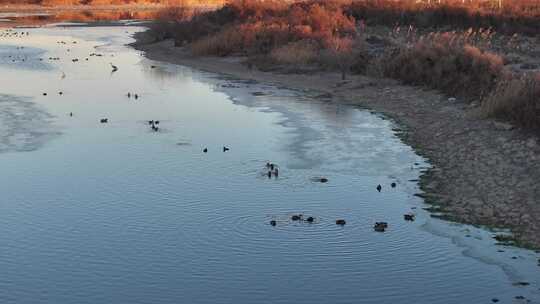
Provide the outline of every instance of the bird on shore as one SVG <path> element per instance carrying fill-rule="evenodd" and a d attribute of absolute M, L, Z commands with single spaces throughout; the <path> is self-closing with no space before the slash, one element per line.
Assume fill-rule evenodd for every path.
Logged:
<path fill-rule="evenodd" d="M 139 95 L 138 94 L 134 94 L 134 98 L 137 99 L 139 98 Z"/>
<path fill-rule="evenodd" d="M 131 98 L 131 94 L 129 91 L 127 94 L 128 99 L 129 98 Z"/>
<path fill-rule="evenodd" d="M 119 68 L 111 63 L 110 64 L 112 68 L 112 72 L 116 72 L 118 69 Z"/>

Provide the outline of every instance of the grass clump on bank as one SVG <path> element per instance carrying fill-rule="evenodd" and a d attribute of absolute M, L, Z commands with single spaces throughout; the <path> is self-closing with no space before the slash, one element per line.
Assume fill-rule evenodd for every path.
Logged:
<path fill-rule="evenodd" d="M 408 84 L 425 85 L 440 90 L 445 93 L 454 96 L 459 96 L 476 99 L 480 98 L 492 90 L 503 73 L 504 62 L 502 57 L 490 52 L 484 51 L 480 48 L 469 44 L 467 38 L 454 32 L 447 32 L 422 36 L 416 41 L 388 52 L 379 60 L 384 76 L 401 80 Z"/>
<path fill-rule="evenodd" d="M 519 126 L 536 131 L 540 131 L 540 73 L 529 73 L 522 75 L 516 75 L 501 79 L 496 88 L 483 101 L 482 108 L 483 112 L 486 116 L 498 118 L 498 119 L 510 121 Z"/>

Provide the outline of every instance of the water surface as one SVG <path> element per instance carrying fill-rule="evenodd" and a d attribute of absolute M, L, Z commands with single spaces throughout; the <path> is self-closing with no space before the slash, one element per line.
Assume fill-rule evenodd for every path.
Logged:
<path fill-rule="evenodd" d="M 514 297 L 522 296 L 534 303 L 540 302 L 537 254 L 531 251 L 495 246 L 489 231 L 438 221 L 424 211 L 415 181 L 428 164 L 395 136 L 393 123 L 374 113 L 315 98 L 316 93 L 298 91 L 196 71 L 187 68 L 149 61 L 125 45 L 138 27 L 52 27 L 32 30 L 26 38 L 0 37 L 1 127 L 0 142 L 15 143 L 0 151 L 0 189 L 0 303 L 453 303 L 490 303 L 494 297 L 502 303 L 526 303 Z M 267 161 L 279 164 L 280 178 L 265 177 Z M 313 224 L 289 220 L 296 212 L 315 217 Z M 387 221 L 390 227 L 384 234 L 372 231 L 375 221 Z M 153 132 L 146 121 L 160 120 L 160 132 Z M 404 222 L 403 213 L 416 212 L 416 222 Z M 330 180 L 325 185 L 312 180 L 323 176 Z M 334 225 L 339 217 L 348 221 L 344 227 Z M 27 140 L 17 142 L 17 134 L 22 132 Z M 125 96 L 129 92 L 140 95 L 137 100 Z M 110 123 L 100 124 L 100 118 L 108 118 Z M 381 194 L 374 188 L 380 183 L 383 187 Z M 529 286 L 515 286 L 519 282 L 529 282 Z M 112 74 L 111 63 L 120 69 Z"/>

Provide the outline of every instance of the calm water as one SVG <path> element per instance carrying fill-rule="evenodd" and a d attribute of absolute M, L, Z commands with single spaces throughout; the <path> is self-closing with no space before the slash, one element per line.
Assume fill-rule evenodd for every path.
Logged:
<path fill-rule="evenodd" d="M 315 99 L 315 94 L 238 80 L 146 60 L 136 51 L 126 46 L 137 27 L 60 28 L 29 29 L 29 37 L 0 37 L 0 190 L 0 303 L 433 303 L 491 303 L 493 297 L 504 303 L 527 303 L 514 297 L 523 296 L 531 302 L 540 303 L 538 253 L 494 245 L 491 232 L 432 219 L 424 210 L 415 181 L 427 164 L 392 133 L 393 123 L 367 111 Z M 264 177 L 266 161 L 276 162 L 280 168 L 279 179 Z M 316 217 L 313 224 L 293 222 L 288 219 L 294 212 Z M 387 221 L 391 227 L 383 234 L 372 231 L 374 221 Z M 146 120 L 160 119 L 160 132 L 151 132 Z M 405 222 L 402 214 L 413 211 L 417 216 L 416 222 Z M 334 224 L 339 217 L 348 220 L 344 228 Z M 323 176 L 330 180 L 325 185 L 311 180 Z M 126 92 L 138 93 L 140 99 L 128 98 Z M 513 286 L 519 281 L 528 282 L 529 286 Z M 100 118 L 109 118 L 109 124 L 99 124 Z M 111 74 L 110 62 L 120 69 Z M 381 194 L 374 188 L 379 184 L 384 185 Z M 271 219 L 278 221 L 274 228 L 268 223 Z M 222 153 L 224 144 L 232 150 Z"/>

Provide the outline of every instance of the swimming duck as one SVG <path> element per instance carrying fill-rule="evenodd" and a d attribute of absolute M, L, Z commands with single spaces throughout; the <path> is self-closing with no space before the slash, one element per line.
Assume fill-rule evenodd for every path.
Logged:
<path fill-rule="evenodd" d="M 108 123 L 108 119 L 106 118 L 104 118 L 100 120 L 100 123 Z"/>
<path fill-rule="evenodd" d="M 223 148 L 223 152 L 226 152 L 230 150 L 229 148 L 224 146 Z"/>
<path fill-rule="evenodd" d="M 339 225 L 344 226 L 346 223 L 347 222 L 343 219 L 338 219 L 337 221 L 336 219 L 336 224 Z"/>
<path fill-rule="evenodd" d="M 297 214 L 299 215 L 293 215 L 291 216 L 291 220 L 296 221 L 297 221 L 301 220 L 303 216 L 302 214 Z"/>
<path fill-rule="evenodd" d="M 415 219 L 415 215 L 411 213 L 407 214 L 404 214 L 404 220 L 409 221 L 414 221 Z"/>
<path fill-rule="evenodd" d="M 271 220 L 270 223 L 271 226 L 276 226 L 277 222 L 275 220 Z"/>
<path fill-rule="evenodd" d="M 395 188 L 396 187 L 396 183 L 394 182 L 392 182 L 391 185 L 392 188 Z"/>
<path fill-rule="evenodd" d="M 207 147 L 206 149 L 205 147 L 203 150 L 204 153 L 207 153 L 208 151 Z"/>
<path fill-rule="evenodd" d="M 309 217 L 305 220 L 310 223 L 314 222 L 314 218 L 310 216 L 311 217 Z"/>
<path fill-rule="evenodd" d="M 385 230 L 388 226 L 389 225 L 385 222 L 376 222 L 374 226 L 374 230 L 378 232 L 384 232 Z"/>

